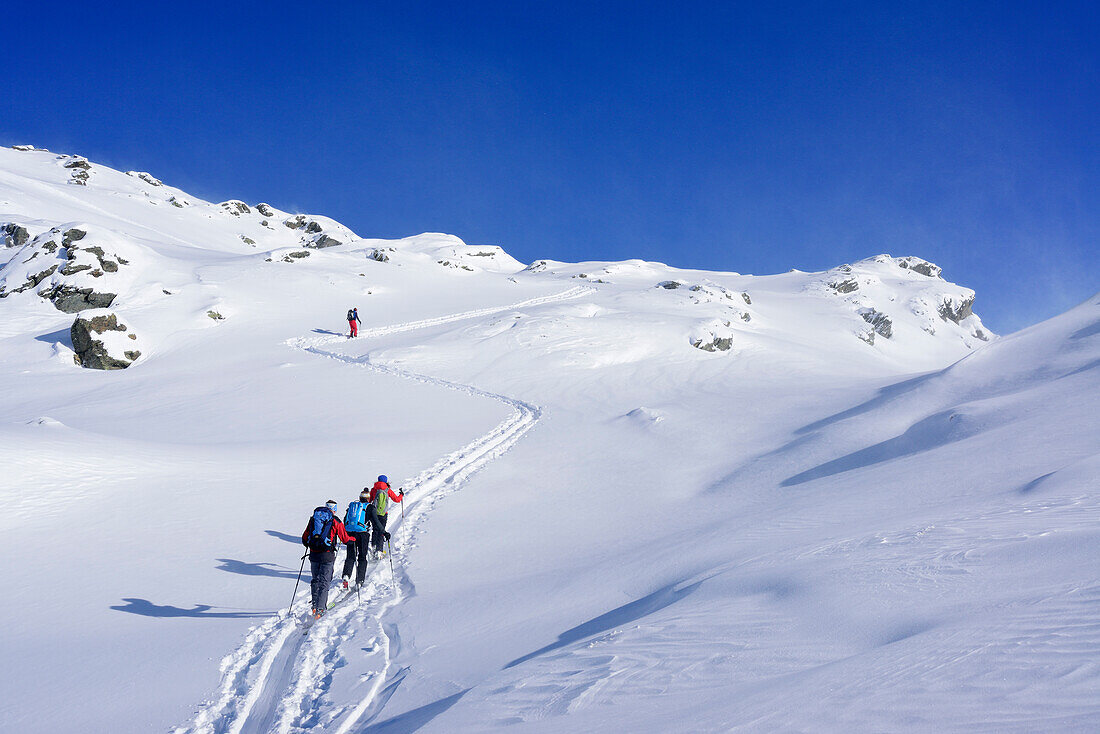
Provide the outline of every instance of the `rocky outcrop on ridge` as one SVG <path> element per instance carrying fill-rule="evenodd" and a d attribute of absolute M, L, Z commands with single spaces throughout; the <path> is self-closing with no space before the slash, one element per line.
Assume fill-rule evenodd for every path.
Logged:
<path fill-rule="evenodd" d="M 809 284 L 808 290 L 833 298 L 840 297 L 869 327 L 854 329 L 853 334 L 873 346 L 877 336 L 889 339 L 895 336 L 895 325 L 899 319 L 916 322 L 926 334 L 935 335 L 948 324 L 959 329 L 955 333 L 972 349 L 979 341 L 987 341 L 989 336 L 977 316 L 973 314 L 974 292 L 946 281 L 942 278 L 942 269 L 933 263 L 914 256 L 894 257 L 884 254 L 852 264 L 846 264 L 822 274 Z M 903 290 L 910 294 L 906 302 L 897 302 L 894 296 Z"/>
<path fill-rule="evenodd" d="M 38 236 L 24 246 L 0 271 L 0 298 L 33 290 L 40 297 L 50 301 L 59 310 L 66 313 L 77 313 L 85 309 L 110 307 L 117 297 L 118 289 L 100 285 L 113 281 L 112 276 L 130 264 L 130 260 L 104 248 L 112 246 L 108 237 L 88 237 L 89 231 L 86 226 L 64 226 L 55 228 Z"/>

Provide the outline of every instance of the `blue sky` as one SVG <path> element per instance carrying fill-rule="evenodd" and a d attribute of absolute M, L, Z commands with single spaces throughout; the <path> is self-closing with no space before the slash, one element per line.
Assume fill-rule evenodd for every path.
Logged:
<path fill-rule="evenodd" d="M 427 231 L 453 232 L 469 242 L 499 244 L 523 261 L 646 258 L 674 265 L 754 273 L 823 269 L 882 252 L 920 255 L 943 266 L 947 278 L 978 290 L 977 310 L 992 329 L 1004 334 L 1072 307 L 1100 288 L 1100 13 L 1087 3 L 693 3 L 601 2 L 339 3 L 317 5 L 241 2 L 224 4 L 86 3 L 23 4 L 6 11 L 6 50 L 0 88 L 9 104 L 0 121 L 0 144 L 28 142 L 122 168 L 146 170 L 205 199 L 237 198 L 335 217 L 364 236 L 395 237 Z"/>

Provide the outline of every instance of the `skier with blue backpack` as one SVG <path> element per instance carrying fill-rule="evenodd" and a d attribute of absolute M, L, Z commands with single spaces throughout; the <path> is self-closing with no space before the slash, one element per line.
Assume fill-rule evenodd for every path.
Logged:
<path fill-rule="evenodd" d="M 312 576 L 311 583 L 311 614 L 318 620 L 327 609 L 329 586 L 332 579 L 336 556 L 337 542 L 350 543 L 353 539 L 347 533 L 342 522 L 336 517 L 337 505 L 336 500 L 329 500 L 326 504 L 315 509 L 302 535 L 302 543 L 308 548 Z"/>
<path fill-rule="evenodd" d="M 370 502 L 370 491 L 365 487 L 359 496 L 359 500 L 349 503 L 344 520 L 345 529 L 353 540 L 347 544 L 347 552 L 342 575 L 344 588 L 348 588 L 352 574 L 358 563 L 355 584 L 360 586 L 364 583 L 367 571 L 368 552 L 372 532 L 389 540 L 390 534 L 381 526 Z"/>

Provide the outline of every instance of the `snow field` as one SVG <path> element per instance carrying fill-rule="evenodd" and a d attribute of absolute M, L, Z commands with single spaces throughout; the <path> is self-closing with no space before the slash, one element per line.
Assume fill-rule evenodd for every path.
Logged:
<path fill-rule="evenodd" d="M 64 662 L 30 666 L 6 687 L 0 727 L 6 730 L 237 732 L 378 731 L 1091 731 L 1100 724 L 1097 534 L 1100 299 L 1010 337 L 994 339 L 967 310 L 971 294 L 919 259 L 878 256 L 823 272 L 760 276 L 681 270 L 650 262 L 518 264 L 501 251 L 433 233 L 396 241 L 364 240 L 332 220 L 238 202 L 208 203 L 146 177 L 90 164 L 86 185 L 72 185 L 71 157 L 0 150 L 0 219 L 36 235 L 75 224 L 127 251 L 133 270 L 82 281 L 119 294 L 109 310 L 140 336 L 143 356 L 124 372 L 76 368 L 65 315 L 31 289 L 10 293 L 29 273 L 26 248 L 0 248 L 7 297 L 0 300 L 0 446 L 5 554 L 15 583 L 0 660 Z M 304 587 L 287 615 L 304 516 L 330 496 L 343 506 L 380 472 L 411 492 L 404 521 L 393 515 L 396 588 L 385 565 L 374 565 L 359 606 L 347 599 L 302 637 L 296 622 L 309 596 Z M 364 337 L 347 341 L 343 313 L 359 306 Z"/>

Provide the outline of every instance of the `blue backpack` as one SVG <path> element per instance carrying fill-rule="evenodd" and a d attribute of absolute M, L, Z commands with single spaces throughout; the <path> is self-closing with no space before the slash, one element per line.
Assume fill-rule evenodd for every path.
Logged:
<path fill-rule="evenodd" d="M 332 533 L 335 516 L 331 509 L 326 506 L 321 506 L 314 510 L 311 521 L 310 532 L 308 539 L 308 547 L 314 551 L 329 551 L 334 550 L 334 544 L 332 538 Z"/>
<path fill-rule="evenodd" d="M 357 501 L 349 503 L 344 522 L 347 531 L 352 532 L 367 532 L 367 503 Z"/>

